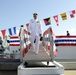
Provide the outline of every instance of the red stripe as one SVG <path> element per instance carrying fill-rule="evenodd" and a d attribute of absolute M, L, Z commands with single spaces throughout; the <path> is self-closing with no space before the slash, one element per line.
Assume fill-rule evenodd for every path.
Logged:
<path fill-rule="evenodd" d="M 24 55 L 25 54 L 28 52 L 27 48 L 24 48 L 23 53 L 23 57 Z"/>
<path fill-rule="evenodd" d="M 56 38 L 76 38 L 76 36 L 56 36 Z"/>
<path fill-rule="evenodd" d="M 54 37 L 55 35 L 52 29 L 52 28 L 49 29 L 44 32 L 44 35 L 51 33 Z"/>
<path fill-rule="evenodd" d="M 10 39 L 18 39 L 20 37 L 18 36 L 14 36 L 10 37 Z"/>
<path fill-rule="evenodd" d="M 54 44 L 57 46 L 76 46 L 76 44 L 71 43 L 73 44 L 66 43 L 68 44 Z"/>
<path fill-rule="evenodd" d="M 50 46 L 48 46 L 48 50 L 50 50 Z"/>
<path fill-rule="evenodd" d="M 49 34 L 49 30 L 46 30 L 44 33 L 44 35 Z"/>
<path fill-rule="evenodd" d="M 20 46 L 20 44 L 10 44 L 10 46 Z"/>

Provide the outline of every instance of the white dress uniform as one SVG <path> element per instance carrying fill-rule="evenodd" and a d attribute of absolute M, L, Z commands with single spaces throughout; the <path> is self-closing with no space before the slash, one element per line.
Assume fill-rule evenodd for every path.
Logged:
<path fill-rule="evenodd" d="M 37 18 L 36 20 L 32 19 L 31 19 L 29 24 L 28 31 L 29 33 L 30 31 L 31 35 L 30 40 L 33 48 L 37 55 L 39 51 L 39 46 L 40 36 L 38 35 L 42 34 L 42 33 L 41 20 L 40 22 Z M 36 38 L 36 43 L 34 45 L 34 41 Z"/>

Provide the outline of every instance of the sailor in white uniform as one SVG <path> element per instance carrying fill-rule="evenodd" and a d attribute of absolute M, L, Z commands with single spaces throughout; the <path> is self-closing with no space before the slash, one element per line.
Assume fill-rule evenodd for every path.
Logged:
<path fill-rule="evenodd" d="M 38 14 L 36 13 L 34 13 L 33 16 L 34 19 L 31 19 L 28 27 L 28 33 L 31 37 L 30 38 L 31 44 L 35 53 L 38 54 L 39 50 L 39 45 L 40 37 L 42 36 L 42 32 L 41 21 L 38 20 Z M 36 43 L 33 42 L 36 41 Z"/>

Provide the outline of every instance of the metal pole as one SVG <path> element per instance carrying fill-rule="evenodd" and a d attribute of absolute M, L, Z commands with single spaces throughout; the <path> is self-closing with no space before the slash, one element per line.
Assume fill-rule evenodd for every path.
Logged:
<path fill-rule="evenodd" d="M 50 40 L 49 38 L 50 42 L 50 52 L 51 60 L 53 63 L 54 57 L 53 46 L 53 37 L 51 32 L 50 31 L 49 36 Z"/>
<path fill-rule="evenodd" d="M 23 55 L 24 43 L 24 29 L 21 31 L 23 32 L 22 37 L 20 34 L 20 60 L 22 63 L 23 59 Z"/>
<path fill-rule="evenodd" d="M 20 36 L 20 60 L 22 63 L 22 41 Z"/>

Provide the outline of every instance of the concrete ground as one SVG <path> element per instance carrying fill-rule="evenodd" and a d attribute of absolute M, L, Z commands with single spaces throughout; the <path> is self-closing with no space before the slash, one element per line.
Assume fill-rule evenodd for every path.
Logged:
<path fill-rule="evenodd" d="M 65 70 L 64 73 L 64 75 L 76 75 L 76 70 Z"/>
<path fill-rule="evenodd" d="M 0 75 L 17 75 L 17 71 L 0 71 Z M 64 73 L 64 75 L 76 75 L 76 70 L 65 70 Z"/>

